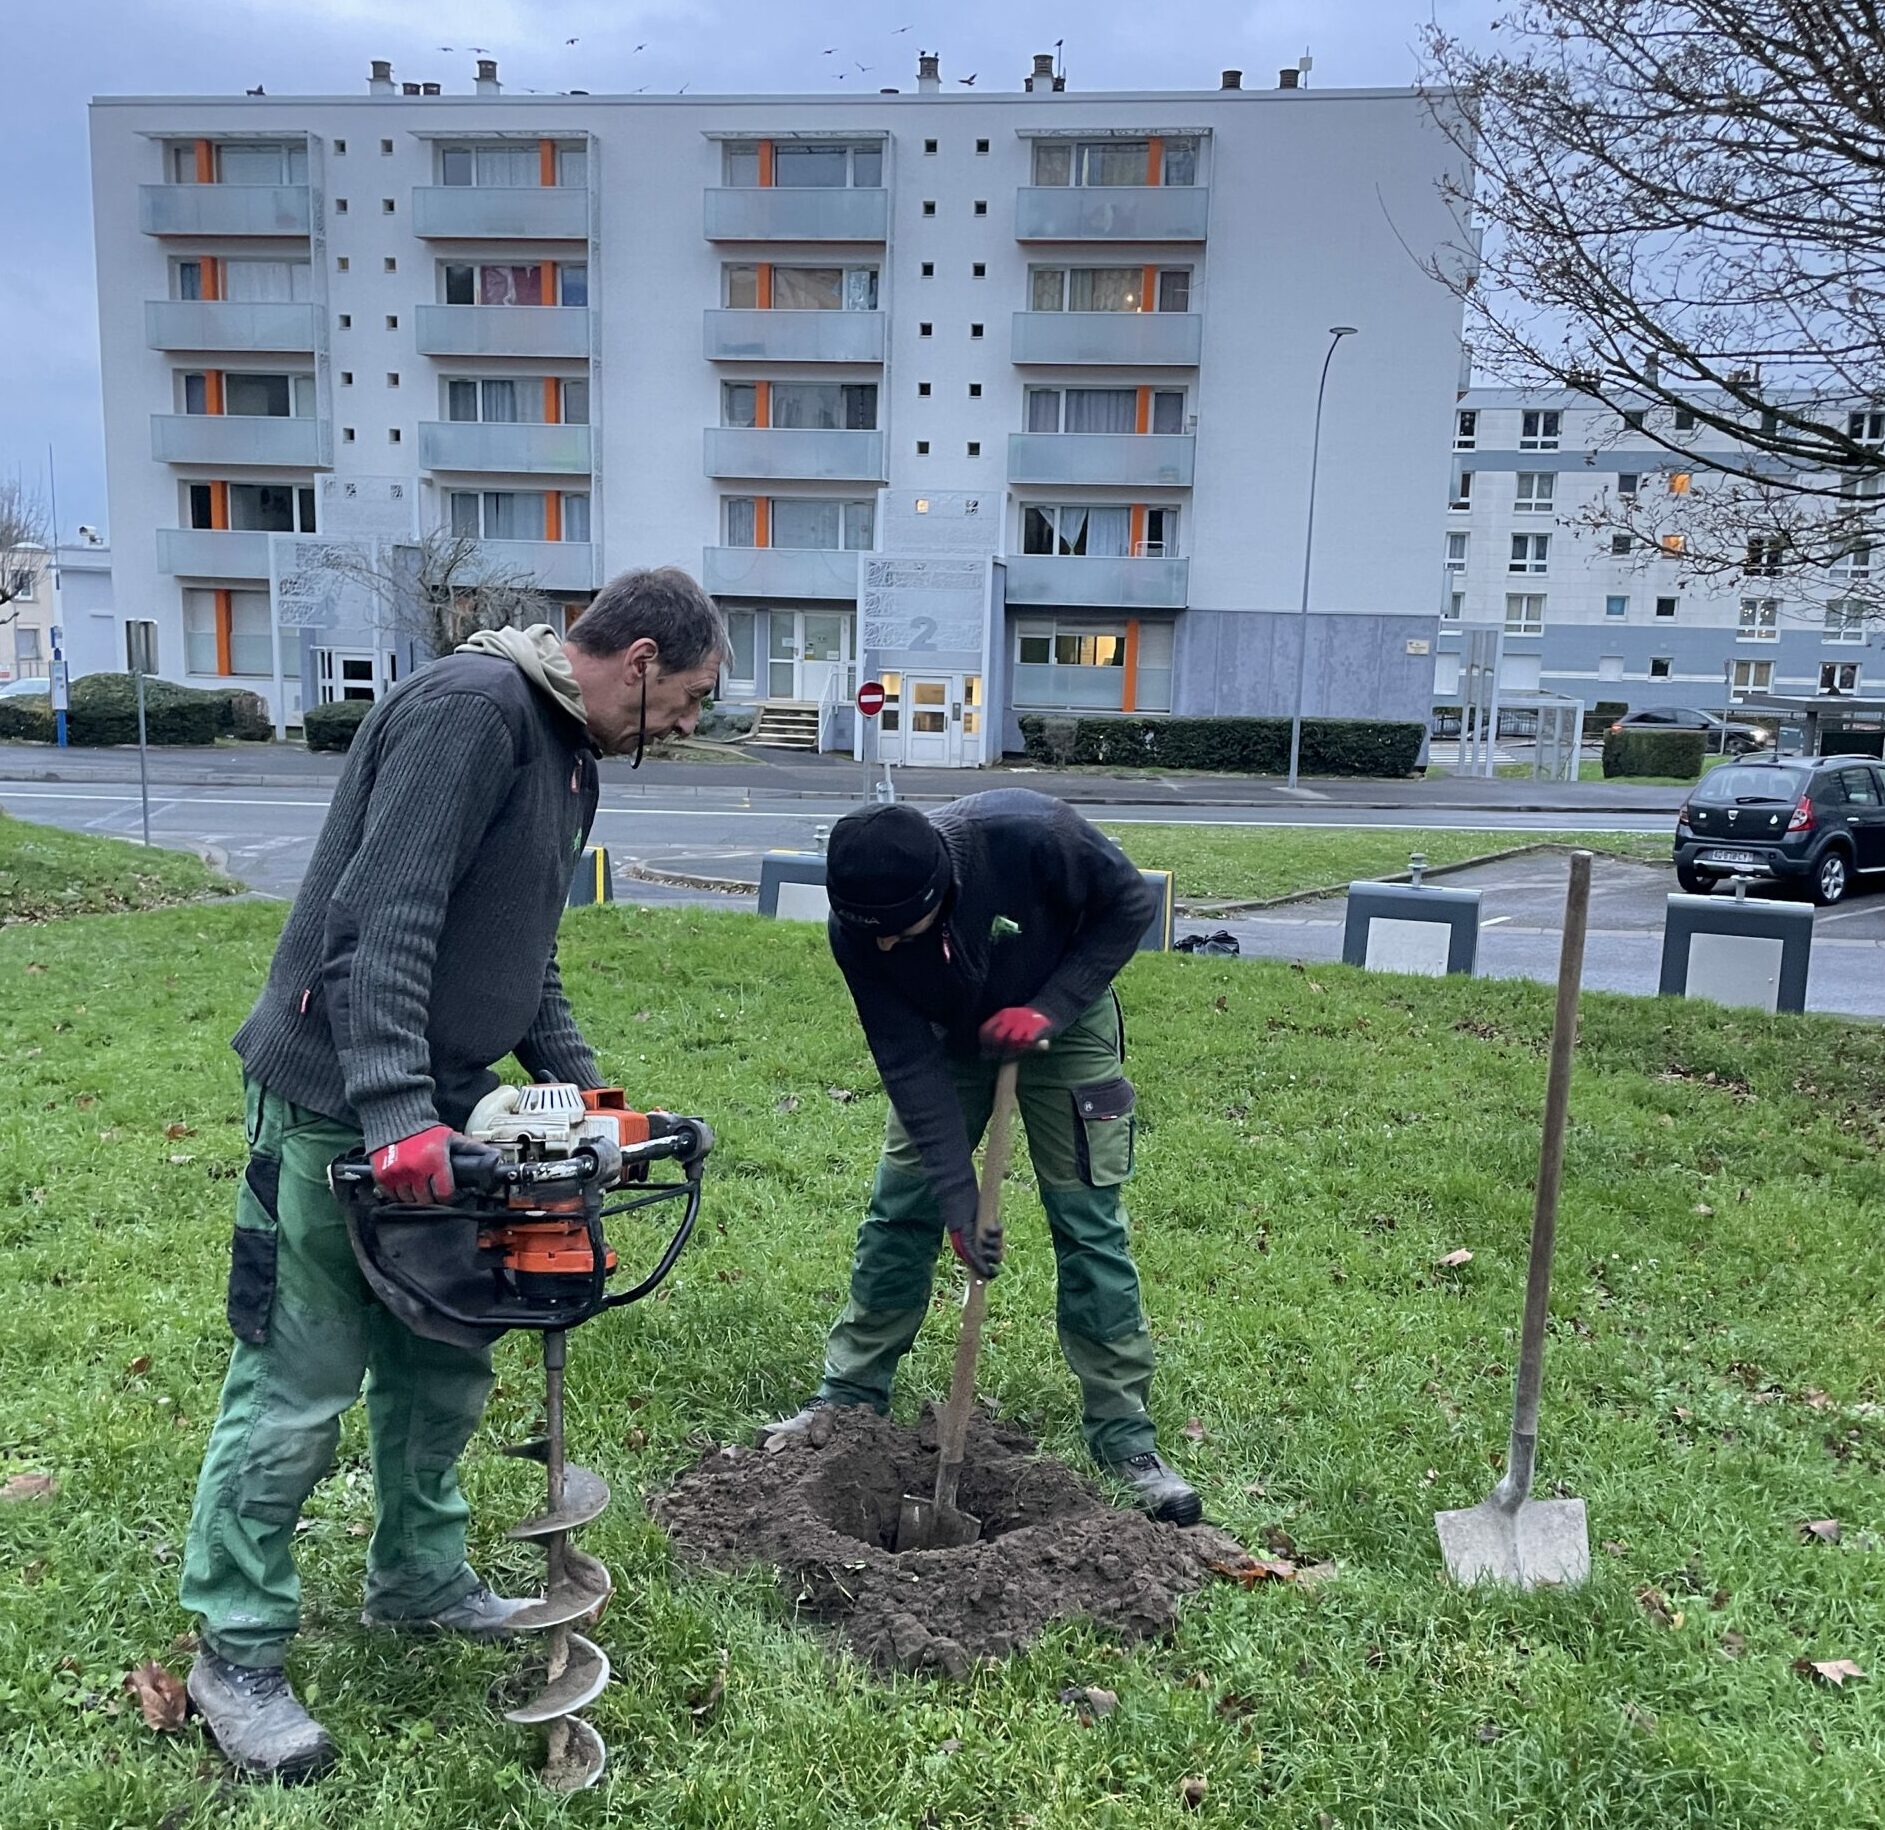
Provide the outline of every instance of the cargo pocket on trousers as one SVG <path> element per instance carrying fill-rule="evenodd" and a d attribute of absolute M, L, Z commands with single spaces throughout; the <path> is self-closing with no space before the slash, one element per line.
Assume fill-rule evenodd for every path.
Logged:
<path fill-rule="evenodd" d="M 1124 1077 L 1073 1090 L 1075 1155 L 1080 1179 L 1090 1187 L 1103 1188 L 1123 1184 L 1132 1174 L 1136 1125 L 1134 1116 L 1135 1094 L 1132 1083 Z"/>
<path fill-rule="evenodd" d="M 280 1161 L 260 1154 L 250 1156 L 238 1202 L 238 1218 L 232 1237 L 226 1313 L 232 1333 L 239 1339 L 257 1346 L 265 1343 L 275 1293 L 278 1241 Z"/>

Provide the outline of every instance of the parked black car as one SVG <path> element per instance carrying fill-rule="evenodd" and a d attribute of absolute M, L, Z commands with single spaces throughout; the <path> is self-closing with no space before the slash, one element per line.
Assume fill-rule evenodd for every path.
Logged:
<path fill-rule="evenodd" d="M 1674 853 L 1679 885 L 1689 893 L 1706 894 L 1715 884 L 1738 874 L 1808 886 L 1816 903 L 1837 904 L 1862 876 L 1885 875 L 1885 777 L 1877 763 L 1845 756 L 1802 759 L 1722 762 L 1704 776 L 1678 813 Z"/>
<path fill-rule="evenodd" d="M 1683 730 L 1703 733 L 1707 751 L 1743 755 L 1759 750 L 1773 751 L 1774 735 L 1763 727 L 1739 721 L 1729 721 L 1704 710 L 1678 707 L 1647 707 L 1629 712 L 1609 727 L 1612 732 L 1638 728 Z"/>

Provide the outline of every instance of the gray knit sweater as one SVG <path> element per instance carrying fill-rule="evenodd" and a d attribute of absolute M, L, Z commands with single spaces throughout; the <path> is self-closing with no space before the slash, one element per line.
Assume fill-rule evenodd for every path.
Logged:
<path fill-rule="evenodd" d="M 461 652 L 433 663 L 396 688 L 361 725 L 259 1001 L 233 1041 L 248 1073 L 285 1099 L 359 1128 L 371 1150 L 441 1122 L 460 1127 L 479 1098 L 497 1083 L 491 1065 L 513 1052 L 527 1071 L 594 1087 L 601 1073 L 570 1012 L 557 971 L 554 945 L 573 866 L 585 843 L 599 797 L 595 752 L 584 725 L 507 659 Z"/>

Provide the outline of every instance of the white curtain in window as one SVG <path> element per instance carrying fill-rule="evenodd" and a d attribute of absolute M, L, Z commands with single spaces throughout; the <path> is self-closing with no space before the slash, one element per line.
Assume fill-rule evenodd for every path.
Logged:
<path fill-rule="evenodd" d="M 1065 186 L 1071 181 L 1072 146 L 1065 142 L 1037 141 L 1034 150 L 1034 183 L 1038 186 Z"/>
<path fill-rule="evenodd" d="M 1149 168 L 1149 150 L 1146 141 L 1089 143 L 1081 147 L 1081 183 L 1090 186 L 1125 186 L 1145 184 Z"/>
<path fill-rule="evenodd" d="M 1071 389 L 1067 391 L 1065 429 L 1069 433 L 1131 433 L 1136 429 L 1137 390 L 1128 389 Z"/>
<path fill-rule="evenodd" d="M 1069 309 L 1075 311 L 1132 311 L 1140 309 L 1143 274 L 1141 269 L 1115 268 L 1111 269 L 1074 269 L 1069 275 Z"/>
<path fill-rule="evenodd" d="M 311 292 L 311 271 L 308 264 L 283 261 L 242 260 L 227 262 L 225 268 L 225 292 L 229 300 L 243 302 L 287 302 L 307 299 Z"/>
<path fill-rule="evenodd" d="M 274 669 L 269 596 L 267 592 L 233 590 L 230 594 L 231 613 L 230 670 L 235 675 L 268 676 Z"/>
<path fill-rule="evenodd" d="M 516 381 L 508 379 L 487 380 L 482 383 L 483 399 L 483 420 L 494 423 L 518 423 L 520 418 Z"/>
<path fill-rule="evenodd" d="M 756 425 L 756 388 L 752 383 L 728 383 L 723 385 L 723 401 L 724 423 L 730 427 L 752 427 Z"/>
<path fill-rule="evenodd" d="M 544 497 L 540 492 L 485 492 L 484 499 L 484 535 L 485 539 L 543 540 L 545 536 Z"/>
<path fill-rule="evenodd" d="M 183 594 L 185 665 L 187 673 L 213 676 L 217 670 L 217 651 L 214 591 L 187 588 Z"/>
<path fill-rule="evenodd" d="M 808 383 L 779 383 L 772 387 L 772 425 L 782 428 L 838 429 L 842 426 L 840 414 L 842 399 L 840 388 L 831 384 Z"/>
<path fill-rule="evenodd" d="M 862 268 L 847 269 L 844 276 L 844 309 L 848 311 L 874 311 L 878 309 L 878 275 L 876 269 Z"/>
<path fill-rule="evenodd" d="M 564 541 L 588 543 L 591 539 L 591 499 L 588 493 L 566 493 L 562 497 L 562 537 Z"/>
<path fill-rule="evenodd" d="M 568 188 L 584 188 L 587 183 L 587 148 L 560 148 L 556 154 L 558 186 Z"/>
<path fill-rule="evenodd" d="M 1191 186 L 1197 182 L 1198 142 L 1194 138 L 1169 138 L 1163 142 L 1162 181 L 1167 186 Z"/>
<path fill-rule="evenodd" d="M 726 505 L 726 532 L 727 544 L 732 547 L 753 547 L 756 536 L 756 504 L 753 498 L 729 498 Z"/>
<path fill-rule="evenodd" d="M 1036 311 L 1059 311 L 1064 308 L 1066 273 L 1062 269 L 1044 268 L 1034 270 L 1031 277 L 1030 307 Z"/>
<path fill-rule="evenodd" d="M 849 175 L 849 150 L 843 146 L 778 145 L 775 152 L 775 184 L 780 187 L 844 188 L 847 184 Z"/>
<path fill-rule="evenodd" d="M 833 310 L 841 308 L 843 301 L 843 272 L 837 268 L 811 268 L 777 267 L 774 273 L 773 303 L 776 309 L 808 309 Z"/>
<path fill-rule="evenodd" d="M 460 491 L 452 493 L 449 500 L 450 514 L 450 531 L 454 536 L 476 538 L 480 535 L 480 498 L 476 492 Z"/>
<path fill-rule="evenodd" d="M 1127 507 L 1114 507 L 1096 507 L 1083 511 L 1086 517 L 1086 555 L 1096 557 L 1128 557 L 1130 550 L 1130 512 Z"/>
<path fill-rule="evenodd" d="M 1057 433 L 1060 429 L 1061 393 L 1056 389 L 1033 389 L 1028 394 L 1028 431 L 1032 433 Z"/>
<path fill-rule="evenodd" d="M 540 182 L 540 155 L 536 146 L 497 145 L 475 148 L 476 183 L 480 186 L 507 188 L 534 187 Z"/>
<path fill-rule="evenodd" d="M 871 550 L 874 539 L 874 504 L 867 501 L 846 503 L 845 526 L 845 547 L 850 550 Z"/>
<path fill-rule="evenodd" d="M 832 501 L 778 499 L 774 502 L 772 540 L 776 547 L 833 551 L 841 549 L 842 504 Z"/>
<path fill-rule="evenodd" d="M 479 391 L 477 382 L 466 380 L 449 380 L 446 385 L 446 410 L 448 420 L 455 422 L 474 422 L 479 418 Z"/>

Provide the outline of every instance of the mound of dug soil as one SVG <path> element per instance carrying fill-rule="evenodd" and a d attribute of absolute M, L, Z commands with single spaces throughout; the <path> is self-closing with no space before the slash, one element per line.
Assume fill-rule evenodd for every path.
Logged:
<path fill-rule="evenodd" d="M 1007 1656 L 1055 1621 L 1086 1618 L 1128 1639 L 1160 1634 L 1174 1623 L 1179 1600 L 1210 1581 L 1213 1564 L 1240 1564 L 1246 1553 L 1232 1538 L 1206 1525 L 1182 1530 L 1115 1507 L 1067 1465 L 1038 1455 L 1033 1440 L 978 1413 L 971 1427 L 957 1504 L 985 1523 L 981 1541 L 955 1550 L 894 1551 L 901 1497 L 932 1492 L 937 1469 L 933 1418 L 917 1433 L 857 1408 L 822 1414 L 806 1436 L 777 1439 L 766 1451 L 732 1447 L 710 1452 L 648 1504 L 681 1552 L 715 1567 L 734 1571 L 759 1563 L 777 1568 L 784 1593 L 807 1617 L 835 1628 L 858 1654 L 885 1669 L 965 1675 L 977 1659 Z"/>

